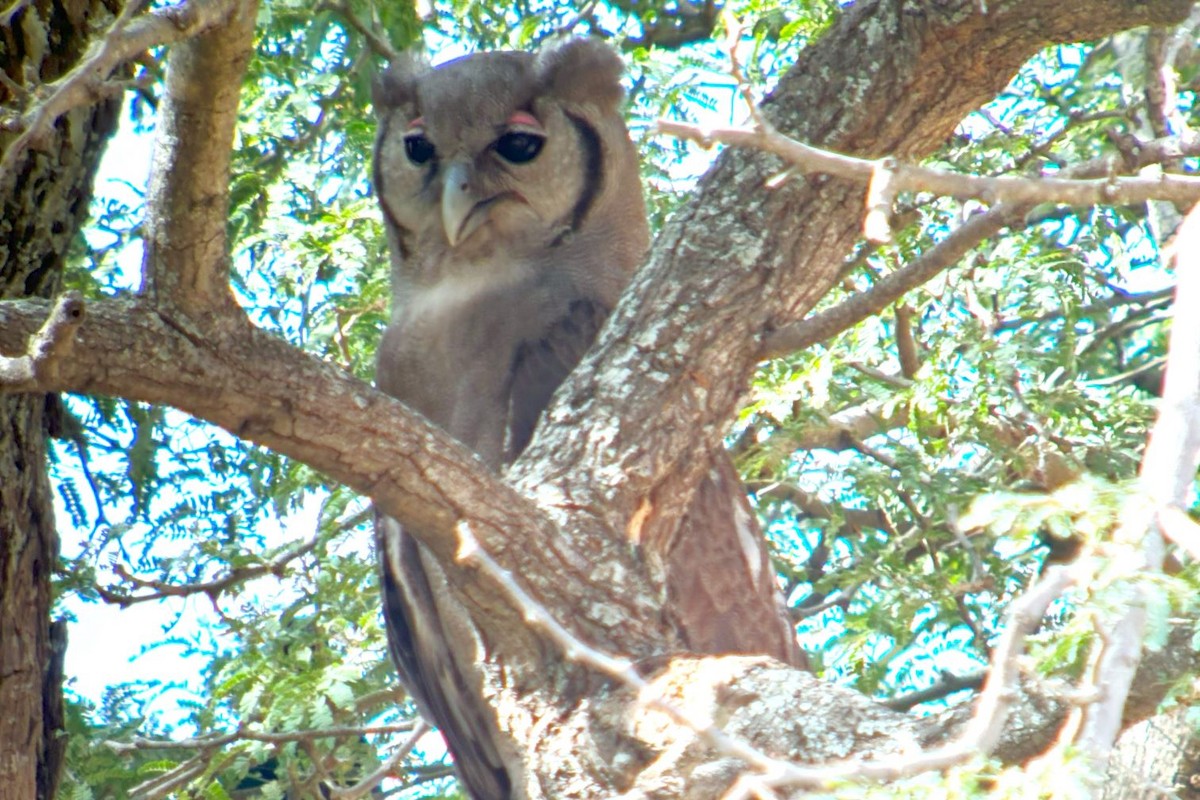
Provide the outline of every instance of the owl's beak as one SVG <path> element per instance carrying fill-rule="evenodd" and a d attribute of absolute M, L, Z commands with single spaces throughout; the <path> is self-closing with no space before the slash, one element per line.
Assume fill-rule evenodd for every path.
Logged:
<path fill-rule="evenodd" d="M 444 230 L 451 248 L 466 238 L 485 221 L 486 215 L 482 213 L 471 213 L 477 210 L 479 202 L 470 189 L 468 164 L 456 161 L 447 165 L 443 180 L 441 211 Z"/>

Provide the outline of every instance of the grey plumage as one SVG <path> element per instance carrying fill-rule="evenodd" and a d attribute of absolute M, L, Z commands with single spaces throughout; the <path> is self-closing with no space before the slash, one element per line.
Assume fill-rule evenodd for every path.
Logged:
<path fill-rule="evenodd" d="M 553 393 L 588 348 L 649 245 L 635 152 L 619 112 L 621 62 L 609 48 L 595 41 L 574 40 L 536 54 L 503 52 L 474 55 L 431 69 L 410 60 L 393 65 L 376 86 L 378 127 L 374 180 L 391 245 L 393 309 L 377 358 L 377 384 L 468 445 L 494 470 L 512 461 L 524 449 Z M 477 800 L 501 800 L 514 793 L 516 754 L 509 753 L 487 700 L 481 670 L 489 654 L 433 559 L 394 520 L 379 518 L 376 525 L 390 644 L 401 677 L 424 714 L 443 731 L 467 793 Z"/>

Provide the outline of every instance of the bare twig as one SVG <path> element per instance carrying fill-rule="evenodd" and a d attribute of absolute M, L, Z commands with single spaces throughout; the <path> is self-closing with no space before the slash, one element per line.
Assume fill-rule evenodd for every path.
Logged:
<path fill-rule="evenodd" d="M 322 539 L 318 537 L 299 546 L 285 551 L 274 558 L 261 564 L 231 569 L 227 574 L 209 581 L 181 584 L 158 580 L 148 580 L 136 577 L 121 565 L 117 565 L 114 570 L 120 578 L 132 584 L 135 591 L 139 589 L 151 590 L 143 594 L 132 594 L 98 586 L 97 591 L 104 601 L 124 608 L 139 603 L 173 597 L 185 597 L 201 594 L 214 598 L 221 593 L 249 580 L 271 574 L 282 577 L 287 566 L 292 562 L 312 552 Z"/>
<path fill-rule="evenodd" d="M 41 381 L 52 380 L 59 361 L 73 349 L 75 341 L 75 333 L 84 318 L 85 308 L 81 294 L 71 291 L 63 294 L 57 301 L 41 328 L 31 339 L 25 355 L 14 357 L 0 355 L 0 391 L 19 392 L 34 389 Z"/>
<path fill-rule="evenodd" d="M 1124 306 L 1143 305 L 1149 307 L 1169 304 L 1174 292 L 1174 286 L 1165 288 L 1136 293 L 1117 290 L 1108 297 L 1085 306 L 1074 309 L 1072 313 L 1080 319 L 1102 314 Z M 997 320 L 991 329 L 992 334 L 1028 326 L 1035 326 L 1063 318 L 1065 313 L 1062 309 L 1035 316 L 1024 318 L 1013 318 Z"/>
<path fill-rule="evenodd" d="M 861 582 L 848 587 L 841 589 L 825 598 L 822 602 L 811 606 L 801 606 L 789 609 L 789 615 L 793 622 L 797 623 L 801 621 L 818 615 L 834 607 L 844 607 L 848 605 L 861 587 Z"/>
<path fill-rule="evenodd" d="M 117 753 L 122 754 L 143 751 L 182 750 L 217 748 L 239 741 L 256 741 L 274 744 L 279 744 L 327 738 L 357 738 L 362 736 L 412 732 L 417 729 L 413 726 L 422 723 L 403 723 L 391 725 L 357 726 L 344 726 L 286 732 L 271 732 L 245 728 L 225 734 L 216 734 L 177 740 L 154 739 L 135 737 L 128 742 L 106 741 L 105 746 Z"/>
<path fill-rule="evenodd" d="M 944 239 L 904 268 L 883 277 L 870 290 L 854 295 L 832 308 L 780 329 L 765 337 L 760 355 L 764 358 L 778 357 L 802 349 L 829 338 L 882 311 L 909 291 L 931 279 L 951 266 L 981 242 L 1021 219 L 1022 209 L 1002 204 L 987 212 L 973 216 L 953 231 Z"/>
<path fill-rule="evenodd" d="M 130 795 L 135 800 L 156 800 L 165 796 L 175 789 L 187 783 L 205 771 L 211 758 L 211 752 L 203 752 L 190 758 L 167 771 L 131 788 Z"/>
<path fill-rule="evenodd" d="M 866 208 L 863 227 L 864 237 L 870 242 L 877 244 L 891 243 L 892 237 L 890 218 L 899 188 L 896 181 L 896 160 L 892 158 L 883 158 L 877 162 L 869 181 L 865 204 Z"/>
<path fill-rule="evenodd" d="M 671 10 L 664 9 L 654 20 L 642 19 L 642 36 L 627 36 L 622 44 L 622 49 L 632 49 L 637 47 L 674 49 L 691 42 L 709 38 L 718 17 L 720 6 L 715 0 L 684 0 L 671 6 Z M 611 5 L 637 16 L 643 7 L 634 0 L 615 0 Z"/>
<path fill-rule="evenodd" d="M 841 519 L 848 526 L 857 530 L 870 529 L 890 531 L 892 525 L 884 512 L 878 509 L 859 509 L 828 503 L 822 500 L 815 494 L 807 492 L 790 482 L 776 482 L 755 492 L 758 498 L 790 503 L 804 515 L 821 519 Z"/>
<path fill-rule="evenodd" d="M 233 732 L 178 740 L 166 740 L 135 738 L 129 742 L 107 741 L 106 746 L 119 754 L 147 751 L 198 750 L 195 754 L 168 771 L 134 787 L 130 794 L 137 800 L 156 800 L 185 785 L 207 769 L 222 747 L 240 741 L 256 741 L 279 745 L 295 742 L 307 747 L 323 738 L 357 739 L 363 736 L 403 733 L 410 734 L 394 754 L 375 771 L 351 787 L 339 787 L 321 784 L 321 791 L 325 796 L 342 800 L 355 800 L 368 794 L 381 782 L 395 771 L 422 735 L 429 730 L 427 723 L 418 720 L 412 723 L 366 726 L 347 726 L 276 733 L 243 728 Z M 320 759 L 309 751 L 315 769 L 320 769 Z M 315 772 L 307 779 L 316 782 L 320 772 Z M 299 776 L 293 775 L 293 782 L 299 782 Z"/>
<path fill-rule="evenodd" d="M 725 28 L 725 50 L 730 63 L 729 72 L 736 83 L 736 87 L 748 111 L 750 119 L 757 128 L 769 125 L 762 113 L 753 92 L 753 87 L 746 74 L 738 54 L 737 49 L 741 41 L 744 27 L 730 10 L 724 9 L 721 13 L 722 22 Z"/>
<path fill-rule="evenodd" d="M 637 671 L 632 661 L 603 653 L 587 645 L 572 634 L 521 588 L 510 573 L 499 566 L 491 556 L 481 548 L 465 519 L 457 527 L 460 543 L 458 557 L 461 562 L 481 568 L 508 593 L 527 623 L 545 633 L 562 648 L 565 656 L 573 662 L 588 666 L 614 678 L 638 692 L 641 700 L 647 706 L 666 713 L 677 723 L 695 731 L 721 752 L 737 757 L 762 769 L 768 769 L 775 760 L 750 745 L 731 738 L 710 721 L 679 708 L 654 693 L 651 685 Z"/>
<path fill-rule="evenodd" d="M 884 701 L 884 705 L 898 711 L 907 711 L 919 704 L 935 700 L 940 700 L 953 693 L 967 689 L 979 689 L 983 684 L 987 676 L 986 671 L 980 671 L 961 676 L 949 671 L 943 671 L 936 682 L 931 686 L 924 689 L 915 691 Z"/>

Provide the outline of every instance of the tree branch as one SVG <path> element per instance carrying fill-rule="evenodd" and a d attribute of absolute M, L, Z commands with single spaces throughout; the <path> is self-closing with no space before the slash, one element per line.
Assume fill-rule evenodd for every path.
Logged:
<path fill-rule="evenodd" d="M 961 676 L 948 671 L 943 671 L 936 682 L 930 687 L 892 698 L 884 702 L 886 706 L 898 711 L 907 711 L 920 704 L 934 700 L 941 700 L 951 694 L 967 689 L 977 689 L 982 686 L 987 676 L 986 671 L 980 671 Z"/>
<path fill-rule="evenodd" d="M 230 290 L 228 276 L 230 258 L 227 240 L 229 169 L 243 75 L 252 48 L 257 1 L 236 3 L 226 25 L 177 44 L 168 55 L 164 99 L 159 112 L 148 192 L 142 292 L 176 317 L 177 324 L 188 325 L 181 316 L 223 321 L 226 327 L 245 323 Z"/>
<path fill-rule="evenodd" d="M 867 222 L 873 230 L 866 235 L 873 241 L 887 241 L 891 236 L 878 218 L 882 210 L 890 217 L 893 200 L 901 192 L 928 192 L 936 195 L 1022 205 L 1057 203 L 1072 205 L 1129 205 L 1154 200 L 1193 203 L 1200 199 L 1200 177 L 1171 174 L 1148 178 L 1114 175 L 1096 179 L 1053 177 L 981 176 L 898 162 L 890 157 L 878 159 L 863 159 L 811 146 L 783 135 L 769 126 L 758 128 L 706 128 L 664 119 L 657 122 L 657 132 L 694 141 L 707 148 L 716 142 L 738 147 L 755 148 L 778 156 L 805 174 L 824 174 L 865 183 L 869 186 L 866 203 Z"/>
<path fill-rule="evenodd" d="M 760 338 L 806 314 L 834 283 L 846 253 L 861 230 L 862 187 L 822 177 L 765 188 L 781 167 L 775 156 L 728 149 L 702 180 L 692 199 L 669 221 L 655 243 L 649 263 L 635 277 L 599 342 L 559 391 L 531 445 L 509 474 L 531 492 L 551 492 L 565 508 L 586 509 L 610 530 L 621 531 L 644 501 L 688 496 L 707 460 L 700 455 L 717 449 L 763 350 Z M 968 112 L 990 99 L 1028 57 L 1049 42 L 1095 36 L 1138 24 L 1175 22 L 1189 11 L 1190 2 L 1062 4 L 1048 0 L 1014 0 L 992 3 L 984 16 L 974 0 L 951 0 L 910 15 L 908 4 L 895 0 L 873 0 L 848 8 L 831 29 L 803 53 L 763 106 L 764 115 L 784 134 L 831 149 L 865 155 L 891 153 L 910 161 L 933 151 Z M 988 52 L 988 74 L 978 75 L 979 53 Z M 945 75 L 972 74 L 972 80 L 946 81 Z M 905 44 L 882 49 L 872 44 L 884 40 Z M 844 54 L 866 54 L 872 57 L 851 61 Z M 999 47 L 997 30 L 1006 31 Z"/>
<path fill-rule="evenodd" d="M 447 565 L 446 570 L 483 626 L 495 625 L 506 645 L 519 650 L 525 633 L 517 615 L 471 572 L 455 564 L 457 522 L 467 518 L 487 548 L 509 569 L 529 577 L 538 597 L 547 605 L 595 610 L 595 618 L 583 611 L 573 621 L 598 641 L 620 640 L 634 651 L 659 651 L 672 635 L 661 627 L 658 596 L 639 578 L 645 571 L 635 554 L 595 531 L 571 543 L 535 504 L 494 475 L 460 444 L 407 407 L 336 368 L 252 327 L 220 338 L 185 332 L 141 299 L 92 302 L 78 335 L 74 358 L 63 359 L 56 374 L 38 382 L 35 391 L 71 391 L 122 396 L 172 406 L 223 427 L 235 435 L 306 463 L 374 500 L 381 511 L 401 521 Z M 0 302 L 0 349 L 17 350 L 50 310 L 44 301 Z M 626 616 L 619 622 L 612 615 L 612 576 L 594 564 L 621 571 L 624 593 L 615 601 Z M 607 553 L 601 562 L 584 553 Z"/>
<path fill-rule="evenodd" d="M 868 290 L 852 296 L 834 307 L 774 332 L 766 337 L 761 354 L 763 358 L 778 357 L 828 339 L 887 308 L 913 289 L 923 284 L 954 264 L 982 241 L 1021 222 L 1034 206 L 1030 204 L 1002 202 L 988 211 L 971 217 L 934 246 L 905 267 L 884 277 Z M 1190 132 L 1181 136 L 1155 140 L 1147 143 L 1123 142 L 1123 153 L 1098 158 L 1063 170 L 1069 178 L 1111 174 L 1119 168 L 1135 171 L 1150 165 L 1185 156 L 1200 155 L 1200 135 Z"/>
<path fill-rule="evenodd" d="M 883 277 L 868 290 L 855 294 L 833 307 L 772 333 L 765 338 L 760 355 L 764 358 L 776 358 L 826 340 L 881 312 L 912 290 L 927 282 L 956 263 L 980 243 L 1019 221 L 1026 210 L 1002 204 L 992 209 L 973 216 L 908 265 Z"/>
<path fill-rule="evenodd" d="M 344 726 L 281 732 L 260 731 L 246 726 L 230 733 L 199 736 L 182 739 L 152 739 L 134 736 L 128 741 L 107 740 L 105 746 L 117 753 L 124 754 L 142 751 L 187 750 L 220 747 L 239 741 L 254 741 L 277 744 L 329 738 L 356 739 L 361 736 L 412 732 L 419 723 L 403 723 L 390 725 Z"/>
<path fill-rule="evenodd" d="M 764 790 L 797 786 L 820 788 L 840 780 L 893 780 L 933 769 L 942 769 L 978 755 L 990 753 L 1000 739 L 1010 706 L 1017 696 L 1020 674 L 1018 664 L 1026 636 L 1038 627 L 1049 604 L 1077 579 L 1069 567 L 1051 567 L 1040 581 L 1010 605 L 1007 624 L 994 651 L 987 679 L 970 722 L 952 743 L 928 751 L 874 759 L 860 757 L 814 767 L 775 757 L 726 731 L 704 712 L 677 702 L 671 667 L 653 680 L 646 680 L 629 659 L 614 657 L 591 646 L 569 633 L 546 609 L 530 598 L 511 574 L 498 565 L 476 541 L 468 524 L 460 525 L 460 558 L 492 576 L 530 625 L 542 630 L 562 651 L 565 657 L 606 675 L 633 692 L 640 707 L 667 715 L 674 724 L 693 731 L 719 755 L 736 759 L 746 766 L 723 798 L 761 797 Z"/>
<path fill-rule="evenodd" d="M 270 574 L 282 576 L 290 563 L 312 552 L 320 542 L 319 537 L 314 539 L 301 545 L 289 548 L 275 557 L 260 564 L 230 569 L 225 575 L 211 580 L 179 584 L 158 580 L 148 580 L 136 577 L 121 565 L 117 565 L 114 570 L 118 576 L 133 585 L 134 590 L 145 589 L 150 590 L 142 594 L 134 594 L 127 591 L 116 591 L 97 585 L 96 591 L 104 601 L 125 608 L 138 603 L 163 599 L 169 597 L 185 597 L 203 593 L 213 599 L 226 590 L 250 580 Z"/>
<path fill-rule="evenodd" d="M 322 0 L 317 7 L 317 11 L 331 11 L 339 15 L 349 26 L 362 35 L 372 51 L 390 63 L 398 58 L 400 54 L 385 37 L 378 33 L 375 26 L 369 25 L 360 18 L 345 0 Z"/>
<path fill-rule="evenodd" d="M 136 2 L 127 2 L 121 14 L 109 30 L 99 37 L 100 44 L 92 53 L 61 78 L 45 87 L 45 98 L 23 113 L 20 120 L 21 134 L 11 142 L 0 159 L 0 187 L 12 179 L 18 158 L 28 148 L 37 147 L 58 119 L 72 109 L 93 103 L 112 93 L 107 80 L 122 65 L 153 47 L 183 40 L 220 25 L 239 4 L 236 0 L 188 0 L 180 4 L 159 9 L 139 17 L 133 16 L 143 4 Z M 125 91 L 122 83 L 116 89 Z"/>

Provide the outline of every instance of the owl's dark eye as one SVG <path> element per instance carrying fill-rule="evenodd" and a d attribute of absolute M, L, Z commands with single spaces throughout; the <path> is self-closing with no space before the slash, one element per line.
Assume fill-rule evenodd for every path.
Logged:
<path fill-rule="evenodd" d="M 500 156 L 511 163 L 520 164 L 532 161 L 540 153 L 546 137 L 531 132 L 519 131 L 511 131 L 502 135 L 494 144 L 494 148 Z"/>
<path fill-rule="evenodd" d="M 404 138 L 405 151 L 408 158 L 413 164 L 420 165 L 427 163 L 436 155 L 435 147 L 423 133 L 416 132 L 407 134 Z"/>

